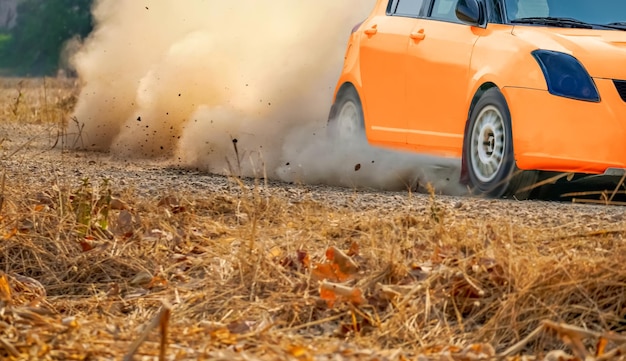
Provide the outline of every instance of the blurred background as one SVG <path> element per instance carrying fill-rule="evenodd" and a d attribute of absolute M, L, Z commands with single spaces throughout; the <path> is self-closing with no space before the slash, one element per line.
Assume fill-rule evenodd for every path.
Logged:
<path fill-rule="evenodd" d="M 90 10 L 94 0 L 0 0 L 0 76 L 54 76 L 61 72 L 69 75 L 73 73 L 67 59 L 69 54 L 80 45 L 81 41 L 90 33 L 93 27 L 92 16 Z"/>

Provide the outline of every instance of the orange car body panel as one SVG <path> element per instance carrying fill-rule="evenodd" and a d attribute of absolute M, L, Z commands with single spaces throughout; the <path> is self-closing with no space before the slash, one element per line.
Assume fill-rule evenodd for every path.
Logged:
<path fill-rule="evenodd" d="M 474 44 L 479 39 L 480 29 L 456 23 L 419 19 L 416 31 L 423 31 L 425 39 L 411 42 L 408 53 L 407 86 L 406 93 L 408 106 L 407 110 L 408 126 L 408 144 L 422 144 L 425 150 L 458 157 L 463 144 L 464 123 L 457 120 L 467 118 L 467 110 L 460 106 L 450 106 L 450 104 L 465 104 L 468 96 L 466 87 L 458 87 L 459 83 L 470 83 L 470 63 Z M 438 73 L 425 77 L 423 69 L 432 69 Z M 446 93 L 445 97 L 439 96 Z"/>
<path fill-rule="evenodd" d="M 426 18 L 407 18 L 386 15 L 387 0 L 378 0 L 373 12 L 350 37 L 343 69 L 335 94 L 347 83 L 352 84 L 361 98 L 368 140 L 371 144 L 399 150 L 408 150 L 436 156 L 461 157 L 465 130 L 473 100 L 482 85 L 488 84 L 498 87 L 505 97 L 511 113 L 514 155 L 520 169 L 602 174 L 609 168 L 626 168 L 626 102 L 620 96 L 612 80 L 626 80 L 626 31 L 490 24 L 484 28 Z M 552 50 L 570 54 L 580 61 L 593 79 L 601 98 L 600 102 L 579 101 L 550 94 L 543 72 L 531 52 L 538 49 Z"/>

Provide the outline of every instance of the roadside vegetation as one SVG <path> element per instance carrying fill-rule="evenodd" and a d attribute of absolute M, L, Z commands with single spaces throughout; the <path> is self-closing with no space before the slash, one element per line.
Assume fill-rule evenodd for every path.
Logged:
<path fill-rule="evenodd" d="M 17 7 L 17 18 L 16 25 L 10 29 L 6 29 L 0 32 L 0 70 L 2 75 L 25 76 L 32 76 L 55 75 L 59 69 L 71 70 L 65 50 L 66 45 L 72 40 L 79 42 L 87 36 L 93 28 L 91 10 L 93 0 L 21 0 Z"/>
<path fill-rule="evenodd" d="M 54 167 L 77 172 L 91 162 L 92 154 L 64 151 L 57 140 L 76 100 L 76 86 L 71 79 L 3 79 L 0 103 L 0 291 L 0 359 L 17 360 L 199 360 L 477 360 L 481 359 L 542 360 L 621 360 L 626 349 L 626 217 L 618 207 L 455 198 L 410 193 L 370 194 L 355 190 L 313 189 L 304 185 L 273 184 L 263 180 L 243 180 L 233 177 L 220 178 L 223 188 L 194 191 L 182 186 L 147 193 L 141 179 L 89 176 L 64 177 L 40 171 L 50 164 L 25 169 L 19 160 L 44 154 Z M 46 146 L 38 146 L 12 132 L 20 127 L 48 128 Z"/>

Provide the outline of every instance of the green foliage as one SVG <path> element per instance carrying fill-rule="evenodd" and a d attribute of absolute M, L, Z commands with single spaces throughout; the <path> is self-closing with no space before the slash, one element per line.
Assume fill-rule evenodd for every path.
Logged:
<path fill-rule="evenodd" d="M 11 39 L 11 35 L 7 33 L 4 33 L 0 32 L 0 64 L 5 63 L 2 61 L 5 56 L 5 50 L 3 49 L 6 49 Z"/>
<path fill-rule="evenodd" d="M 63 47 L 66 42 L 76 36 L 85 37 L 90 33 L 93 27 L 92 23 L 91 8 L 94 0 L 24 0 L 17 8 L 18 17 L 16 26 L 10 31 L 9 37 L 0 37 L 0 67 L 7 68 L 16 75 L 52 75 L 58 70 Z"/>
<path fill-rule="evenodd" d="M 111 191 L 108 179 L 103 180 L 99 188 L 93 187 L 89 179 L 83 179 L 81 186 L 72 194 L 70 206 L 76 218 L 76 230 L 78 235 L 82 237 L 90 235 L 94 232 L 107 230 L 109 222 L 109 211 L 111 204 Z"/>

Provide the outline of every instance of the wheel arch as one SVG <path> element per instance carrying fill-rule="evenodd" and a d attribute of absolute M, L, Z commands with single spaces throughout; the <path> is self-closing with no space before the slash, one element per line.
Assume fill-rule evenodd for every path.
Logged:
<path fill-rule="evenodd" d="M 499 88 L 494 82 L 488 81 L 480 85 L 476 91 L 475 91 L 468 110 L 465 128 L 466 131 L 469 124 L 469 121 L 471 114 L 479 100 L 482 95 L 488 90 L 492 88 Z"/>
<path fill-rule="evenodd" d="M 367 108 L 362 94 L 359 90 L 359 87 L 350 81 L 345 81 L 337 86 L 335 92 L 333 99 L 333 103 L 331 107 L 331 111 L 329 115 L 329 119 L 335 116 L 338 109 L 336 109 L 336 103 L 338 96 L 344 92 L 349 90 L 353 90 L 357 95 L 361 104 L 361 108 L 363 113 L 364 123 L 367 123 Z"/>
<path fill-rule="evenodd" d="M 347 81 L 348 82 L 345 82 L 339 86 L 336 92 L 335 98 L 336 100 L 337 96 L 343 92 L 347 91 L 349 89 L 354 90 L 359 96 L 360 99 L 360 95 L 355 85 L 351 82 Z"/>

